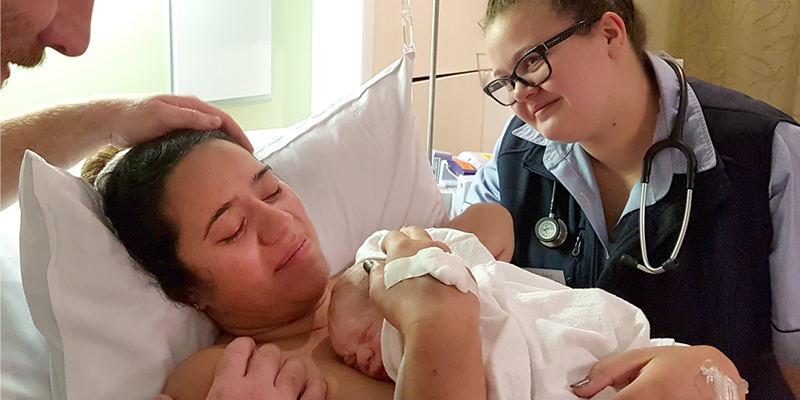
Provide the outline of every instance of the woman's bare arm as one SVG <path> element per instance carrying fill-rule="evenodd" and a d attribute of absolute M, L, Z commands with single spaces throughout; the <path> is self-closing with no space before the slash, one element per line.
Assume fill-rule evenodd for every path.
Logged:
<path fill-rule="evenodd" d="M 514 230 L 512 217 L 506 208 L 499 204 L 486 202 L 472 205 L 466 209 L 463 213 L 451 220 L 447 227 L 475 234 L 482 243 L 498 261 L 510 262 L 514 252 Z"/>
<path fill-rule="evenodd" d="M 191 356 L 180 364 L 173 372 L 170 376 L 163 393 L 175 400 L 202 400 L 206 399 L 212 384 L 216 367 L 224 353 L 225 349 L 219 346 L 214 346 L 200 351 Z"/>

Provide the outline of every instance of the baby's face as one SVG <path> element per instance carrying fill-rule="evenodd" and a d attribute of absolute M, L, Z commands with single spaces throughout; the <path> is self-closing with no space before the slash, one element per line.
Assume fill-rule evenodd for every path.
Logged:
<path fill-rule="evenodd" d="M 336 284 L 329 308 L 328 327 L 331 343 L 334 350 L 343 360 L 345 364 L 358 370 L 368 376 L 381 380 L 390 380 L 383 365 L 381 351 L 381 333 L 383 318 L 379 310 L 369 300 L 367 282 L 353 282 L 343 275 Z"/>

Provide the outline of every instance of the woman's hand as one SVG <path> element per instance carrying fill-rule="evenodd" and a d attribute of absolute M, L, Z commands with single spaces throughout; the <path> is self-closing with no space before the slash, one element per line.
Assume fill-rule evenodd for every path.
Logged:
<path fill-rule="evenodd" d="M 573 386 L 574 393 L 580 397 L 589 398 L 608 386 L 613 386 L 621 389 L 613 399 L 618 400 L 637 399 L 666 400 L 671 399 L 694 400 L 707 400 L 715 397 L 704 397 L 701 392 L 713 395 L 713 392 L 706 392 L 705 381 L 700 375 L 700 368 L 706 360 L 711 360 L 711 365 L 715 366 L 736 384 L 742 382 L 737 369 L 731 361 L 717 349 L 709 346 L 665 346 L 632 350 L 620 355 L 601 360 L 592 367 L 587 380 Z M 743 394 L 740 392 L 740 399 L 744 399 Z"/>
<path fill-rule="evenodd" d="M 482 202 L 470 206 L 463 213 L 451 220 L 447 227 L 475 234 L 480 241 L 492 254 L 499 261 L 510 262 L 514 252 L 515 243 L 513 223 L 512 217 L 506 208 L 496 203 Z"/>
<path fill-rule="evenodd" d="M 398 231 L 391 231 L 386 235 L 381 243 L 381 250 L 387 254 L 387 263 L 395 259 L 414 256 L 419 251 L 426 248 L 437 247 L 447 252 L 450 251 L 449 247 L 442 242 L 433 240 L 427 232 L 423 228 L 407 226 L 402 228 Z"/>
<path fill-rule="evenodd" d="M 461 318 L 477 318 L 479 314 L 479 305 L 476 297 L 471 294 L 464 294 L 452 286 L 445 285 L 428 275 L 404 280 L 387 290 L 384 283 L 383 263 L 370 274 L 370 297 L 381 310 L 388 321 L 407 336 L 410 332 L 405 331 L 421 323 L 432 322 L 437 326 L 442 318 L 448 318 L 461 313 Z M 417 227 L 405 227 L 398 231 L 391 231 L 383 239 L 381 248 L 387 255 L 386 263 L 401 258 L 414 256 L 422 249 L 436 247 L 449 252 L 449 247 L 442 242 L 434 241 L 424 229 Z"/>
<path fill-rule="evenodd" d="M 405 345 L 403 380 L 398 383 L 397 393 L 404 399 L 436 399 L 441 398 L 486 399 L 486 390 L 479 327 L 480 305 L 476 296 L 471 293 L 463 293 L 454 287 L 443 284 L 429 275 L 404 280 L 387 289 L 384 280 L 384 264 L 377 264 L 369 271 L 370 298 L 383 311 L 385 319 L 403 334 Z M 449 252 L 449 247 L 440 242 L 433 241 L 422 228 L 410 227 L 386 234 L 381 247 L 387 254 L 387 261 L 415 255 L 419 250 L 430 247 L 438 247 Z"/>

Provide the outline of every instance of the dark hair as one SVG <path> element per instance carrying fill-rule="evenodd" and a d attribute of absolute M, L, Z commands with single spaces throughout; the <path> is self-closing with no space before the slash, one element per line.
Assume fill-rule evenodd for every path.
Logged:
<path fill-rule="evenodd" d="M 176 301 L 190 304 L 192 295 L 207 289 L 207 284 L 183 264 L 177 256 L 177 227 L 163 212 L 163 203 L 166 181 L 178 163 L 198 145 L 213 140 L 224 140 L 239 144 L 232 138 L 220 130 L 209 131 L 176 130 L 149 142 L 140 144 L 129 150 L 109 172 L 98 177 L 97 186 L 104 200 L 105 213 L 111 221 L 118 236 L 130 254 L 161 287 L 168 297 Z M 90 160 L 91 168 L 96 172 L 104 166 L 106 162 Z M 102 150 L 95 158 L 109 158 Z M 84 177 L 89 176 L 93 171 L 84 171 Z"/>
<path fill-rule="evenodd" d="M 600 17 L 606 12 L 613 12 L 620 16 L 624 23 L 627 31 L 627 35 L 633 49 L 642 64 L 647 65 L 648 59 L 645 48 L 647 35 L 645 19 L 634 4 L 634 0 L 488 0 L 485 18 L 481 23 L 484 31 L 502 14 L 515 4 L 528 1 L 539 1 L 545 4 L 549 3 L 552 9 L 557 15 L 569 17 L 576 22 L 583 20 L 593 20 Z M 576 34 L 584 34 L 585 30 Z"/>

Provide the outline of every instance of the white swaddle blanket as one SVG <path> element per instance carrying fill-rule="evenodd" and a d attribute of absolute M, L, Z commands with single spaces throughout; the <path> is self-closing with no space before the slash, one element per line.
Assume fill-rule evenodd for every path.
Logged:
<path fill-rule="evenodd" d="M 469 291 L 478 296 L 481 305 L 480 332 L 489 399 L 578 399 L 568 386 L 583 379 L 596 361 L 631 349 L 650 346 L 649 324 L 642 311 L 625 301 L 600 289 L 572 289 L 553 281 L 525 271 L 511 264 L 495 261 L 490 252 L 471 234 L 449 229 L 426 229 L 432 238 L 449 245 L 451 255 L 437 248 L 424 249 L 413 257 L 396 260 L 386 265 L 385 282 L 388 287 L 404 279 L 430 274 L 444 283 L 455 286 L 463 292 Z M 384 320 L 381 342 L 383 362 L 388 374 L 399 384 L 402 380 L 403 341 L 399 332 Z M 356 263 L 369 259 L 386 259 L 379 246 L 387 231 L 380 231 L 368 238 L 356 254 Z M 611 387 L 593 398 L 605 398 L 614 392 Z M 471 279 L 465 267 L 471 270 L 475 280 Z"/>

